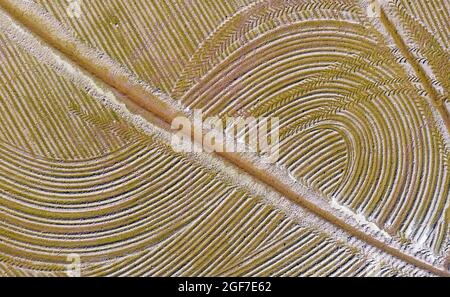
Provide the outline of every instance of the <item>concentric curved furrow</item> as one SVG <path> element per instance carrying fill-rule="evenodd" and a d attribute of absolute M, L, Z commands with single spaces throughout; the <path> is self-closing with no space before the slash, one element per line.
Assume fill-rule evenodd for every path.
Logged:
<path fill-rule="evenodd" d="M 439 92 L 440 100 L 450 103 L 450 78 L 448 69 L 450 69 L 450 2 L 446 0 L 416 1 L 411 1 L 395 0 L 390 2 L 386 6 L 389 12 L 398 19 L 396 28 L 402 33 L 408 44 L 410 51 L 421 66 L 426 69 L 431 78 L 431 81 L 435 89 Z"/>
<path fill-rule="evenodd" d="M 417 251 L 419 257 L 444 266 L 450 244 L 449 221 L 450 186 L 448 132 L 440 126 L 434 108 L 447 95 L 445 67 L 436 68 L 448 63 L 445 37 L 434 38 L 426 29 L 434 30 L 445 23 L 445 19 L 414 19 L 409 14 L 420 5 L 413 4 L 395 14 L 388 9 L 389 18 L 396 16 L 405 23 L 414 42 L 433 45 L 424 55 L 436 76 L 436 84 L 430 89 L 424 76 L 411 70 L 409 56 L 386 38 L 386 34 L 394 34 L 390 27 L 380 29 L 380 23 L 367 15 L 367 1 L 331 1 L 326 0 L 229 2 L 222 1 L 194 3 L 137 1 L 130 5 L 116 0 L 100 5 L 98 1 L 81 2 L 81 14 L 74 16 L 68 1 L 38 1 L 44 8 L 89 45 L 106 53 L 141 79 L 179 101 L 185 110 L 202 109 L 205 114 L 224 117 L 232 115 L 279 117 L 281 121 L 281 152 L 277 168 L 304 188 L 314 191 L 318 198 L 336 210 L 365 224 L 370 223 L 387 238 L 401 243 L 401 248 Z M 422 5 L 419 9 L 431 11 L 448 4 L 439 1 Z M 401 7 L 400 1 L 392 1 L 390 7 Z M 434 98 L 434 86 L 441 96 Z"/>
<path fill-rule="evenodd" d="M 100 104 L 103 99 L 92 95 L 89 89 L 64 74 L 61 70 L 52 68 L 21 48 L 0 31 L 1 48 L 9 54 L 2 62 L 2 73 L 9 82 L 4 81 L 0 98 L 3 124 L 0 143 L 0 276 L 61 276 L 66 274 L 73 253 L 80 257 L 82 276 L 112 275 L 321 275 L 359 276 L 368 275 L 429 275 L 423 271 L 370 247 L 299 208 L 300 221 L 282 211 L 264 199 L 252 193 L 253 189 L 233 183 L 225 166 L 206 167 L 202 161 L 193 155 L 176 153 L 165 143 L 169 137 L 155 127 L 146 131 L 123 119 L 113 110 Z M 275 195 L 268 190 L 264 193 L 268 196 Z M 83 76 L 82 72 L 76 72 L 73 76 Z M 33 54 L 43 50 L 35 48 Z"/>
<path fill-rule="evenodd" d="M 281 155 L 279 161 L 297 180 L 323 194 L 325 198 L 372 222 L 392 236 L 429 249 L 437 256 L 446 256 L 444 251 L 448 243 L 448 214 L 449 198 L 448 147 L 432 116 L 425 99 L 413 84 L 417 79 L 411 76 L 398 64 L 394 55 L 384 43 L 382 36 L 364 22 L 359 24 L 346 20 L 335 20 L 331 17 L 315 20 L 304 18 L 301 4 L 295 14 L 296 5 L 290 12 L 293 17 L 286 17 L 282 27 L 274 16 L 273 26 L 250 27 L 248 32 L 239 32 L 240 36 L 253 36 L 238 46 L 221 47 L 220 55 L 206 57 L 209 68 L 191 72 L 198 76 L 197 83 L 192 84 L 196 79 L 186 79 L 182 85 L 188 90 L 180 97 L 186 107 L 200 109 L 209 115 L 229 116 L 236 115 L 279 117 L 281 122 Z M 363 19 L 362 11 L 348 11 L 355 15 L 354 20 Z M 314 7 L 320 16 L 320 7 Z M 209 61 L 218 61 L 217 65 Z"/>
<path fill-rule="evenodd" d="M 347 144 L 341 134 L 332 127 L 321 129 L 307 129 L 296 135 L 295 141 L 292 140 L 286 143 L 281 163 L 284 163 L 291 174 L 296 180 L 300 180 L 309 187 L 314 189 L 327 195 L 331 195 L 332 193 L 341 183 L 345 173 L 349 170 L 348 165 L 348 161 L 349 153 Z M 318 165 L 324 164 L 323 167 Z M 300 147 L 298 143 L 302 144 Z"/>
<path fill-rule="evenodd" d="M 225 209 L 212 213 L 201 223 L 195 226 L 190 226 L 183 231 L 175 238 L 170 238 L 162 242 L 157 248 L 130 256 L 126 259 L 103 266 L 93 267 L 89 273 L 96 275 L 116 275 L 139 276 L 143 275 L 160 276 L 196 276 L 233 275 L 252 276 L 256 275 L 269 276 L 353 276 L 376 275 L 399 276 L 408 271 L 401 267 L 396 267 L 391 264 L 381 261 L 376 261 L 371 262 L 363 261 L 357 250 L 341 242 L 335 242 L 323 233 L 315 231 L 311 228 L 302 228 L 285 219 L 282 215 L 250 199 L 241 205 L 235 206 L 242 211 L 249 207 L 253 208 L 251 215 L 245 211 L 235 219 L 215 218 L 220 212 L 227 211 L 231 205 L 222 205 Z M 266 222 L 277 222 L 269 229 L 265 229 Z M 211 228 L 211 221 L 217 228 Z M 173 250 L 180 251 L 175 253 L 170 252 Z"/>
<path fill-rule="evenodd" d="M 243 209 L 250 207 L 254 208 L 254 213 L 251 218 L 247 212 L 232 220 L 221 218 L 216 220 L 211 217 L 198 225 L 187 228 L 175 239 L 166 240 L 159 248 L 130 257 L 126 260 L 109 266 L 96 268 L 93 272 L 100 275 L 118 275 L 195 276 L 234 275 L 251 276 L 257 275 L 264 276 L 348 276 L 377 275 L 382 273 L 382 268 L 377 269 L 376 264 L 384 268 L 386 274 L 392 276 L 401 274 L 402 269 L 397 269 L 383 262 L 369 264 L 361 259 L 356 250 L 349 249 L 347 245 L 330 240 L 325 234 L 317 232 L 310 228 L 300 228 L 264 206 L 253 204 L 257 201 L 248 200 L 242 205 L 236 207 Z M 271 230 L 264 229 L 264 222 L 277 221 Z M 219 229 L 212 228 L 207 224 L 213 221 Z M 180 253 L 170 253 L 174 248 Z M 223 205 L 226 209 L 232 205 Z M 243 232 L 234 232 L 237 230 L 246 230 Z"/>
<path fill-rule="evenodd" d="M 87 88 L 74 85 L 60 73 L 40 63 L 4 37 L 0 60 L 5 65 L 0 118 L 8 124 L 0 128 L 0 195 L 2 219 L 0 262 L 6 274 L 15 274 L 16 269 L 54 273 L 64 271 L 67 254 L 78 253 L 83 260 L 83 275 L 418 275 L 424 273 L 405 262 L 442 273 L 448 262 L 450 243 L 449 221 L 450 185 L 448 131 L 438 123 L 448 120 L 435 112 L 439 101 L 433 93 L 434 87 L 445 87 L 445 73 L 434 71 L 439 83 L 429 87 L 426 75 L 417 71 L 394 35 L 395 45 L 387 36 L 394 33 L 387 22 L 367 17 L 367 2 L 356 0 L 334 1 L 329 0 L 269 1 L 132 1 L 36 1 L 80 39 L 80 51 L 64 48 L 65 32 L 54 30 L 56 38 L 42 32 L 41 22 L 56 26 L 50 16 L 32 12 L 37 7 L 4 0 L 0 3 L 5 10 L 74 62 L 127 95 L 137 77 L 143 86 L 164 91 L 156 93 L 188 113 L 193 109 L 202 109 L 206 115 L 279 117 L 281 122 L 280 157 L 266 174 L 289 179 L 290 184 L 269 183 L 251 170 L 247 170 L 286 196 L 291 192 L 322 218 L 283 213 L 276 202 L 285 197 L 263 197 L 228 176 L 226 167 L 212 167 L 196 155 L 174 153 L 153 131 L 145 133 L 95 101 L 102 101 Z M 95 65 L 92 53 L 83 44 L 105 53 L 118 63 Z M 138 103 L 159 98 L 138 90 L 129 99 Z M 399 258 L 395 260 L 376 248 L 370 248 L 353 238 L 354 234 Z M 118 73 L 118 66 L 130 71 L 132 83 L 112 77 Z M 430 65 L 446 58 L 434 45 Z M 29 9 L 34 18 L 23 21 L 20 9 Z M 336 232 L 323 218 L 344 229 Z M 74 2 L 80 4 L 81 12 L 74 11 Z M 424 35 L 420 26 L 410 26 Z M 79 42 L 69 38 L 71 47 Z M 85 76 L 81 71 L 71 75 Z"/>
<path fill-rule="evenodd" d="M 103 1 L 99 0 L 79 1 L 60 0 L 60 1 L 46 0 L 35 1 L 40 4 L 65 25 L 73 30 L 82 40 L 103 51 L 131 70 L 142 79 L 148 81 L 154 86 L 166 92 L 170 90 L 199 44 L 224 21 L 241 8 L 254 0 L 220 1 L 150 1 L 140 0 L 131 2 L 122 0 Z M 81 17 L 77 17 L 67 12 L 72 8 L 71 3 L 80 3 Z"/>
<path fill-rule="evenodd" d="M 359 22 L 359 16 L 354 12 L 358 9 L 354 6 L 354 1 L 340 1 L 342 2 L 331 1 L 259 1 L 256 5 L 250 6 L 244 11 L 235 15 L 227 22 L 214 34 L 206 40 L 193 56 L 188 66 L 183 69 L 183 74 L 177 82 L 171 95 L 176 98 L 181 97 L 189 88 L 212 68 L 212 66 L 217 66 L 223 58 L 228 56 L 262 34 L 296 21 L 305 20 L 338 19 L 347 19 Z"/>
<path fill-rule="evenodd" d="M 79 116 L 67 110 L 67 106 L 77 106 L 82 113 L 91 113 L 110 121 L 121 122 L 120 118 L 108 112 L 98 103 L 94 101 L 86 101 L 84 94 L 41 64 L 33 57 L 29 55 L 17 55 L 18 47 L 6 40 L 3 33 L 0 37 L 0 44 L 4 57 L 0 62 L 0 100 L 1 104 L 0 115 L 0 139 L 33 155 L 51 158 L 57 160 L 67 160 L 85 158 L 95 158 L 102 154 L 108 149 L 114 150 L 124 145 L 128 141 L 122 137 L 111 138 L 98 129 L 94 129 Z M 92 139 L 91 145 L 86 147 L 82 145 L 86 139 Z"/>

